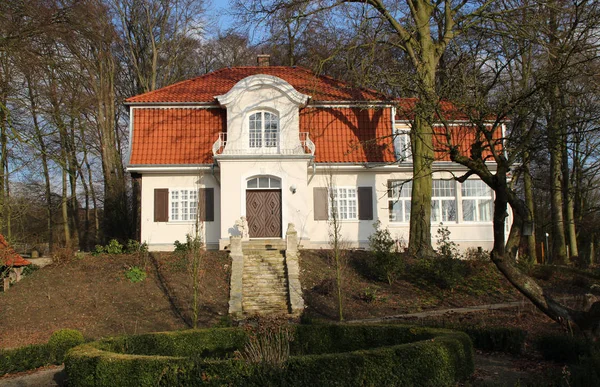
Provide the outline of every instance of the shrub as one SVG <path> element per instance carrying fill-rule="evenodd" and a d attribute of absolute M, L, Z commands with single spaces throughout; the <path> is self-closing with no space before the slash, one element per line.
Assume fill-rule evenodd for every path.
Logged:
<path fill-rule="evenodd" d="M 425 258 L 415 261 L 410 271 L 412 279 L 417 282 L 425 282 L 435 286 L 441 289 L 453 289 L 462 282 L 464 278 L 470 274 L 470 268 L 468 262 L 448 257 L 435 257 L 431 258 Z"/>
<path fill-rule="evenodd" d="M 443 223 L 440 223 L 440 227 L 437 231 L 437 237 L 438 235 L 437 244 L 437 252 L 442 258 L 451 259 L 460 259 L 461 255 L 458 249 L 458 245 L 449 238 L 451 233 L 447 227 L 443 227 Z"/>
<path fill-rule="evenodd" d="M 480 248 L 476 248 L 470 247 L 465 250 L 464 258 L 467 260 L 481 262 L 486 262 L 490 261 L 490 253 L 487 251 Z"/>
<path fill-rule="evenodd" d="M 59 364 L 63 363 L 66 353 L 72 348 L 84 342 L 83 336 L 79 331 L 68 329 L 64 329 L 53 333 L 47 344 L 43 344 L 31 345 L 19 348 L 6 350 L 0 350 L 0 375 L 7 373 L 22 372 L 45 366 L 52 364 Z"/>
<path fill-rule="evenodd" d="M 72 348 L 85 342 L 83 335 L 80 331 L 72 329 L 62 329 L 53 333 L 48 341 L 48 345 L 52 354 L 53 358 L 62 362 L 67 351 Z"/>
<path fill-rule="evenodd" d="M 138 253 L 143 253 L 148 252 L 148 246 L 146 242 L 140 244 L 137 240 L 129 239 L 126 244 L 125 249 L 125 253 L 129 254 Z"/>
<path fill-rule="evenodd" d="M 135 283 L 141 282 L 145 280 L 146 276 L 146 272 L 142 269 L 136 266 L 133 266 L 126 270 L 125 275 L 125 276 L 130 282 Z"/>
<path fill-rule="evenodd" d="M 369 236 L 369 244 L 372 255 L 372 259 L 368 263 L 369 270 L 380 280 L 385 280 L 391 285 L 402 272 L 404 267 L 403 261 L 397 251 L 393 251 L 396 241 L 392 238 L 388 229 L 381 229 L 381 223 L 378 221 L 374 223 L 375 232 Z"/>
<path fill-rule="evenodd" d="M 565 335 L 547 335 L 539 338 L 536 342 L 536 346 L 546 360 L 550 360 L 563 363 L 570 363 L 577 362 L 580 356 L 590 355 L 592 349 L 590 344 L 583 339 Z"/>
<path fill-rule="evenodd" d="M 123 252 L 123 245 L 119 243 L 119 241 L 115 239 L 111 239 L 108 244 L 105 248 L 105 252 L 108 254 L 122 254 Z"/>
<path fill-rule="evenodd" d="M 248 386 L 283 385 L 295 386 L 336 385 L 360 386 L 371 385 L 456 385 L 456 381 L 467 377 L 473 372 L 473 355 L 471 343 L 466 334 L 442 330 L 393 325 L 365 326 L 343 325 L 296 326 L 290 357 L 283 367 L 266 370 L 264 366 L 231 358 L 232 350 L 242 348 L 247 339 L 243 329 L 223 329 L 195 330 L 107 339 L 81 346 L 70 352 L 65 362 L 69 382 L 76 386 L 153 385 L 243 385 Z M 217 359 L 214 351 L 207 351 L 208 347 L 215 349 L 214 345 L 223 350 Z"/>
<path fill-rule="evenodd" d="M 193 238 L 190 234 L 186 234 L 186 242 L 182 243 L 177 240 L 174 243 L 175 248 L 174 249 L 175 252 L 183 253 L 186 252 L 191 251 L 194 249 L 198 249 L 202 248 L 203 244 L 201 238 L 198 236 Z"/>

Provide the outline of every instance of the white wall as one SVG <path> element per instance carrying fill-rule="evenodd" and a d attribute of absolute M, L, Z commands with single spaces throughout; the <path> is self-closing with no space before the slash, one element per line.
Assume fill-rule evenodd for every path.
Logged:
<path fill-rule="evenodd" d="M 394 172 L 380 171 L 346 172 L 339 170 L 333 173 L 334 185 L 355 187 L 364 186 L 373 186 L 373 197 L 375 201 L 374 220 L 362 220 L 342 221 L 342 235 L 353 247 L 368 247 L 368 238 L 374 230 L 373 223 L 380 219 L 382 228 L 388 228 L 393 237 L 402 241 L 407 245 L 409 238 L 409 223 L 389 222 L 389 215 L 387 189 L 387 181 L 409 179 L 413 174 L 409 172 Z M 460 249 L 464 250 L 470 247 L 474 248 L 481 247 L 485 250 L 491 250 L 493 243 L 493 229 L 492 222 L 478 223 L 461 222 L 461 201 L 459 196 L 457 202 L 457 222 L 446 222 L 442 225 L 451 232 L 451 239 L 458 244 Z M 313 247 L 327 247 L 329 243 L 329 225 L 327 221 L 315 221 L 312 215 L 307 222 L 307 234 Z M 330 179 L 328 170 L 320 170 L 312 180 L 309 187 L 309 197 L 312 206 L 313 187 L 327 187 Z M 432 224 L 432 245 L 436 248 L 438 224 Z M 434 179 L 448 179 L 452 177 L 449 173 L 439 172 L 433 175 Z M 457 186 L 457 196 L 461 187 Z"/>
<path fill-rule="evenodd" d="M 221 192 L 223 205 L 221 209 L 222 214 L 220 231 L 221 235 L 221 248 L 229 243 L 229 237 L 232 233 L 236 221 L 246 214 L 246 183 L 248 179 L 257 176 L 273 176 L 281 179 L 282 195 L 282 235 L 285 235 L 288 223 L 294 223 L 300 237 L 307 237 L 305 225 L 307 217 L 312 213 L 311 199 L 307 187 L 307 169 L 308 159 L 283 159 L 281 160 L 220 160 Z M 293 185 L 297 188 L 295 193 L 289 188 Z M 309 207 L 311 213 L 306 213 Z"/>
<path fill-rule="evenodd" d="M 142 178 L 141 229 L 141 242 L 147 242 L 151 251 L 169 251 L 174 249 L 174 240 L 185 242 L 187 233 L 193 235 L 195 227 L 194 221 L 164 222 L 154 222 L 154 189 L 168 188 L 173 189 L 185 189 L 214 188 L 215 202 L 215 220 L 211 222 L 204 222 L 202 236 L 208 248 L 217 248 L 220 234 L 220 188 L 216 180 L 209 171 L 191 174 L 144 174 Z"/>

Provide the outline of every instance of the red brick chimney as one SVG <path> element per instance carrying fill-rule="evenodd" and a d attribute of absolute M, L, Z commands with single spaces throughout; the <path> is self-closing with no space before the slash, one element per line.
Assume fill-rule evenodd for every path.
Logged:
<path fill-rule="evenodd" d="M 269 67 L 270 65 L 270 55 L 266 54 L 261 54 L 257 55 L 257 65 L 260 67 Z"/>

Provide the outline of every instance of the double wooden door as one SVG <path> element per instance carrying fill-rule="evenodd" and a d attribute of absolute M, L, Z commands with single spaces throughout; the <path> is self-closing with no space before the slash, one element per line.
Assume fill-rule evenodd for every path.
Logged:
<path fill-rule="evenodd" d="M 249 230 L 249 236 L 252 238 L 264 238 L 281 237 L 281 190 L 246 190 L 246 214 Z"/>

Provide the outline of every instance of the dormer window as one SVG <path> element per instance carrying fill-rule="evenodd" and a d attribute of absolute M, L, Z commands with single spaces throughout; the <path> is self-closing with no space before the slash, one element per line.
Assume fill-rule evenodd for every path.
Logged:
<path fill-rule="evenodd" d="M 279 120 L 277 115 L 273 113 L 264 111 L 254 113 L 249 116 L 249 148 L 260 148 L 264 147 L 269 148 L 277 147 L 279 138 Z"/>

